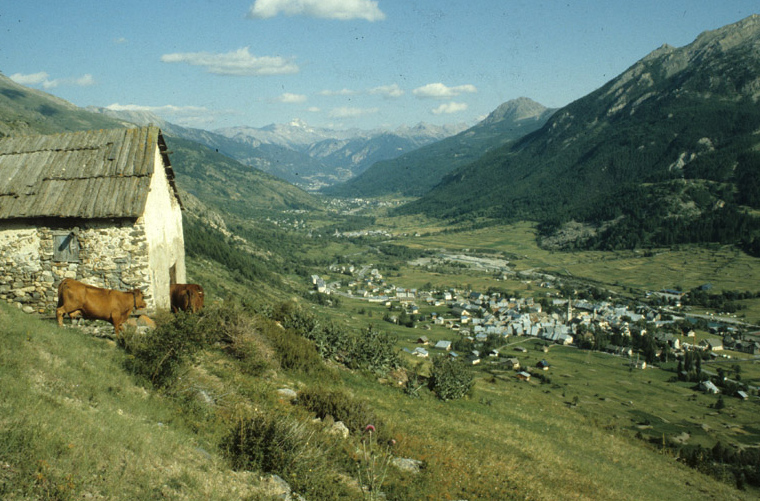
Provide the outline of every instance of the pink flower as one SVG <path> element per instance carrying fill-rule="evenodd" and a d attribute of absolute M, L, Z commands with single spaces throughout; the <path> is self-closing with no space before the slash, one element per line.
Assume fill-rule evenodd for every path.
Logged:
<path fill-rule="evenodd" d="M 369 432 L 371 433 L 376 431 L 376 430 L 374 426 L 375 425 L 369 424 L 365 427 L 365 432 Z"/>

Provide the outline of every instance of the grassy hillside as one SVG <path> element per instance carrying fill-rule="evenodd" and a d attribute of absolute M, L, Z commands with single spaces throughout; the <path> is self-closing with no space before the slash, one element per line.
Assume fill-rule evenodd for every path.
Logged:
<path fill-rule="evenodd" d="M 422 460 L 420 473 L 406 473 L 390 466 L 380 488 L 389 499 L 681 499 L 686 492 L 693 499 L 753 499 L 757 493 L 739 491 L 679 464 L 627 432 L 625 419 L 597 410 L 630 400 L 649 413 L 665 412 L 644 402 L 668 402 L 659 375 L 633 375 L 607 358 L 610 363 L 593 364 L 597 377 L 558 353 L 551 362 L 572 376 L 553 385 L 523 383 L 498 375 L 479 375 L 471 398 L 444 403 L 424 389 L 415 398 L 360 371 L 326 368 L 296 347 L 302 343 L 281 329 L 260 315 L 234 309 L 208 310 L 198 324 L 185 320 L 169 322 L 170 326 L 184 325 L 185 350 L 193 343 L 200 349 L 174 367 L 174 375 L 151 386 L 133 360 L 153 360 L 128 337 L 118 344 L 127 346 L 126 352 L 111 341 L 30 317 L 0 305 L 3 323 L 2 344 L 13 348 L 0 351 L 0 408 L 0 493 L 4 499 L 72 499 L 86 497 L 128 499 L 274 499 L 267 473 L 277 473 L 308 499 L 361 499 L 355 480 L 370 467 L 360 453 L 364 420 L 376 425 L 379 441 L 396 440 L 390 448 L 380 447 L 377 454 Z M 242 433 L 241 423 L 270 426 L 286 461 L 240 463 L 241 451 L 267 451 L 268 442 L 240 442 L 241 450 L 229 448 L 235 433 Z M 342 416 L 352 432 L 348 440 L 335 440 L 327 431 L 331 418 L 315 424 L 312 419 L 324 403 L 311 407 L 291 404 L 277 392 L 281 388 L 296 388 L 307 402 L 332 402 L 332 413 Z M 605 381 L 624 379 L 629 386 L 624 396 L 596 386 L 578 388 L 579 402 L 574 409 L 566 403 L 576 392 L 562 388 L 586 376 Z M 217 341 L 196 337 L 205 319 L 217 325 Z"/>
<path fill-rule="evenodd" d="M 213 206 L 222 212 L 247 217 L 257 215 L 279 213 L 286 210 L 296 210 L 317 209 L 320 203 L 312 196 L 300 189 L 274 176 L 243 164 L 197 143 L 176 137 L 166 137 L 168 147 L 172 152 L 170 158 L 177 175 L 177 185 L 184 191 L 190 193 L 205 203 Z"/>
<path fill-rule="evenodd" d="M 0 73 L 0 136 L 12 134 L 48 134 L 69 131 L 87 130 L 122 127 L 124 123 L 105 116 L 91 113 L 80 109 L 68 102 L 45 93 L 17 84 Z"/>

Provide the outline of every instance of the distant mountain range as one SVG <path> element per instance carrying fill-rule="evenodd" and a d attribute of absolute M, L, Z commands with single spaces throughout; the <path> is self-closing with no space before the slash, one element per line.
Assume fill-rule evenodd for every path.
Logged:
<path fill-rule="evenodd" d="M 245 164 L 276 176 L 304 189 L 313 190 L 347 180 L 359 174 L 376 162 L 395 157 L 450 136 L 466 129 L 465 125 L 438 126 L 422 123 L 412 127 L 401 127 L 394 130 L 378 130 L 366 131 L 358 129 L 340 130 L 312 127 L 297 118 L 286 124 L 273 124 L 260 128 L 244 126 L 218 129 L 213 131 L 188 128 L 169 123 L 148 112 L 113 110 L 106 108 L 88 107 L 89 111 L 142 125 L 153 123 L 172 134 L 208 146 Z"/>
<path fill-rule="evenodd" d="M 489 151 L 515 140 L 543 126 L 554 111 L 530 99 L 524 97 L 503 103 L 485 119 L 474 126 L 460 133 L 394 158 L 378 162 L 358 176 L 342 184 L 324 188 L 323 193 L 334 196 L 353 197 L 374 197 L 392 194 L 406 196 L 421 196 L 429 191 L 442 180 L 444 176 L 457 168 L 471 163 Z"/>
<path fill-rule="evenodd" d="M 457 168 L 420 199 L 400 208 L 400 213 L 420 213 L 462 221 L 474 221 L 489 217 L 500 221 L 537 220 L 546 242 L 572 227 L 581 229 L 557 244 L 564 247 L 618 248 L 696 242 L 738 243 L 760 253 L 760 225 L 756 216 L 760 203 L 760 16 L 754 15 L 735 24 L 701 34 L 694 42 L 682 48 L 662 46 L 596 91 L 555 112 L 541 128 L 519 140 L 494 149 L 470 164 Z"/>
<path fill-rule="evenodd" d="M 398 156 L 457 133 L 464 129 L 465 125 L 437 126 L 421 123 L 413 127 L 403 127 L 392 130 L 380 130 L 364 131 L 356 129 L 338 131 L 312 127 L 299 120 L 294 120 L 287 124 L 270 125 L 262 128 L 242 127 L 219 129 L 214 132 L 266 153 L 273 161 L 255 166 L 305 188 L 314 189 L 344 181 L 360 174 L 376 162 Z M 250 163 L 251 159 L 237 158 L 244 163 Z"/>

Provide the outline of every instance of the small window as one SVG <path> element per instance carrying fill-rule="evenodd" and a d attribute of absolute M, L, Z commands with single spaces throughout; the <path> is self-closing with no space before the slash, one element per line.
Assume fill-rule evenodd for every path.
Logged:
<path fill-rule="evenodd" d="M 54 261 L 65 262 L 79 262 L 79 244 L 76 235 L 72 232 L 67 234 L 55 235 L 54 238 Z"/>

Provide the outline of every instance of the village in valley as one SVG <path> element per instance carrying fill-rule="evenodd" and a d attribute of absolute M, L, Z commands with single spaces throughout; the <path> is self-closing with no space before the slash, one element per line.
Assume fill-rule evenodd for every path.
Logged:
<path fill-rule="evenodd" d="M 529 381 L 532 375 L 542 376 L 552 365 L 542 358 L 528 367 L 520 360 L 530 346 L 548 353 L 550 348 L 557 345 L 594 351 L 623 358 L 630 368 L 639 370 L 658 369 L 665 363 L 678 361 L 677 380 L 695 382 L 694 388 L 707 393 L 726 393 L 732 397 L 747 399 L 752 389 L 728 377 L 723 369 L 711 370 L 710 362 L 729 362 L 733 359 L 754 360 L 760 352 L 760 339 L 757 327 L 743 323 L 729 316 L 722 318 L 692 313 L 682 304 L 689 292 L 667 289 L 647 292 L 641 302 L 617 301 L 612 297 L 594 298 L 563 285 L 561 278 L 536 271 L 515 272 L 505 260 L 442 253 L 437 259 L 465 263 L 478 270 L 494 273 L 503 280 L 512 279 L 527 283 L 534 293 L 525 297 L 509 296 L 500 291 L 485 292 L 453 287 L 443 290 L 421 290 L 393 284 L 371 265 L 333 264 L 324 276 L 312 275 L 313 293 L 353 300 L 384 308 L 382 321 L 424 331 L 398 338 L 404 354 L 422 359 L 439 356 L 461 359 L 468 365 L 497 366 L 514 372 L 514 379 Z M 430 263 L 417 261 L 410 264 L 425 265 Z"/>

